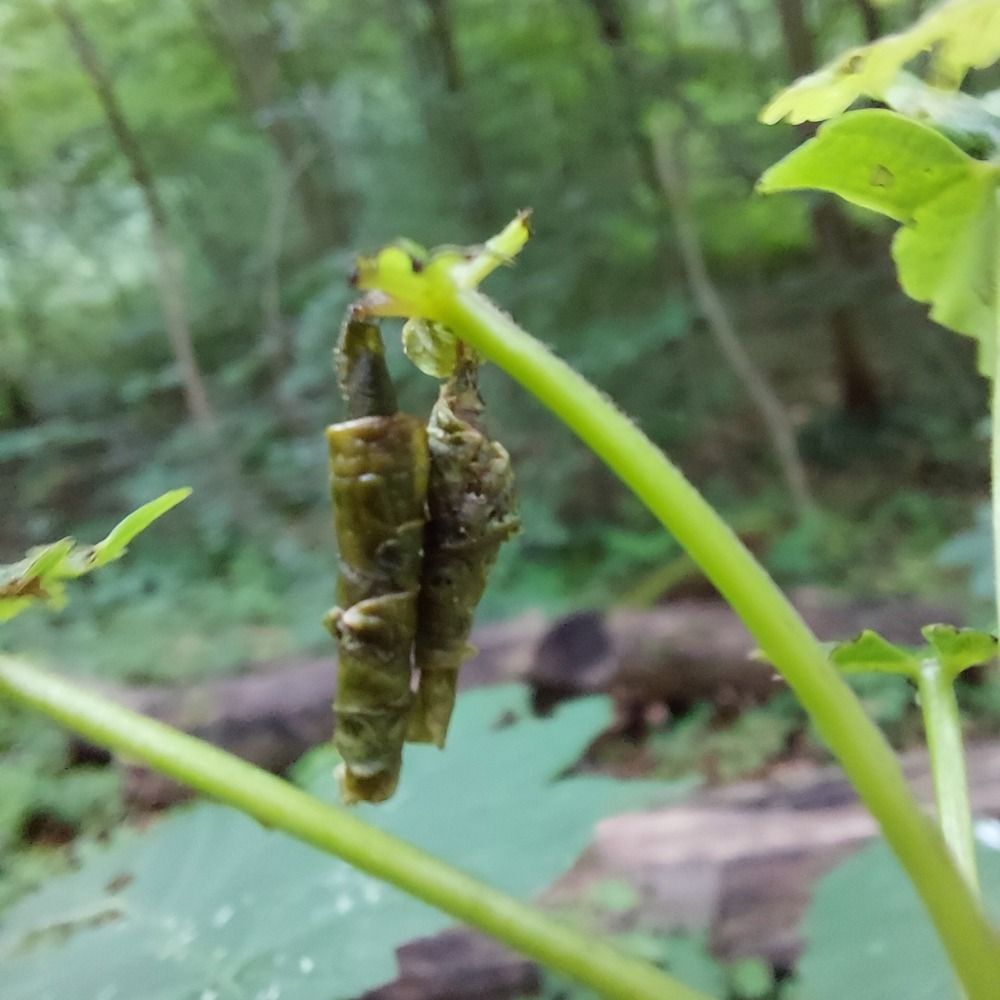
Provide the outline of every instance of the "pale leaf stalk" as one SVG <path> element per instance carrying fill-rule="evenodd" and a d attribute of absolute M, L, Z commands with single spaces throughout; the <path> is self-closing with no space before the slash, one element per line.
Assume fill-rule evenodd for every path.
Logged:
<path fill-rule="evenodd" d="M 145 764 L 255 818 L 267 828 L 282 831 L 395 886 L 530 957 L 594 989 L 609 1000 L 711 1000 L 706 995 L 688 987 L 648 963 L 626 955 L 606 943 L 576 931 L 340 808 L 334 807 L 228 753 L 12 657 L 0 657 L 0 696 L 40 711 L 97 744 Z"/>
<path fill-rule="evenodd" d="M 954 679 L 935 657 L 929 657 L 920 663 L 916 678 L 928 749 L 940 826 L 945 840 L 959 868 L 972 890 L 978 894 L 979 890 L 972 821 L 960 716 L 954 685 Z"/>
<path fill-rule="evenodd" d="M 584 441 L 608 465 L 678 540 L 743 620 L 761 648 L 795 692 L 862 799 L 880 825 L 889 844 L 914 883 L 930 915 L 969 1000 L 995 1000 L 1000 973 L 1000 938 L 984 917 L 974 893 L 958 871 L 938 828 L 921 810 L 908 789 L 896 756 L 797 612 L 732 531 L 666 457 L 612 402 L 477 291 L 453 288 L 436 299 L 437 319 L 523 385 Z"/>

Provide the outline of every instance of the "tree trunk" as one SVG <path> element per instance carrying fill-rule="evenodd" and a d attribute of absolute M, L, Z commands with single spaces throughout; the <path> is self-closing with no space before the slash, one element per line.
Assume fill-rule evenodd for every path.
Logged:
<path fill-rule="evenodd" d="M 397 0 L 392 6 L 396 23 L 403 35 L 429 139 L 441 173 L 453 179 L 460 194 L 462 215 L 478 233 L 499 222 L 492 196 L 487 160 L 477 135 L 464 69 L 456 43 L 452 11 L 449 0 Z"/>
<path fill-rule="evenodd" d="M 334 151 L 314 135 L 305 134 L 284 114 L 276 110 L 282 84 L 289 76 L 278 49 L 280 29 L 272 16 L 270 8 L 255 9 L 251 0 L 191 0 L 191 8 L 209 42 L 229 69 L 238 100 L 248 117 L 263 130 L 270 140 L 288 178 L 293 179 L 302 221 L 307 230 L 311 251 L 323 251 L 348 244 L 352 227 L 352 209 L 339 188 Z"/>
<path fill-rule="evenodd" d="M 779 399 L 763 374 L 754 363 L 736 332 L 720 294 L 709 276 L 695 223 L 688 209 L 688 198 L 681 172 L 670 147 L 676 143 L 676 137 L 662 136 L 656 144 L 657 161 L 661 183 L 670 205 L 677 239 L 687 281 L 724 358 L 739 379 L 763 420 L 779 463 L 795 510 L 801 516 L 812 504 L 805 469 L 798 452 L 794 431 Z"/>
<path fill-rule="evenodd" d="M 854 312 L 844 304 L 832 310 L 829 320 L 842 407 L 846 414 L 868 424 L 876 423 L 881 413 L 882 403 L 878 377 L 861 344 Z M 812 34 L 808 25 L 801 0 L 775 0 L 789 68 L 793 79 L 811 73 L 815 66 L 815 53 Z M 852 226 L 836 203 L 828 197 L 817 202 L 810 219 L 814 242 L 821 259 L 832 267 L 844 264 Z M 855 0 L 865 19 L 866 33 L 880 28 L 878 14 L 866 0 Z M 804 140 L 812 137 L 817 129 L 815 123 L 805 123 L 797 127 Z"/>
<path fill-rule="evenodd" d="M 586 0 L 596 19 L 600 38 L 610 53 L 618 83 L 623 115 L 630 143 L 635 154 L 641 178 L 661 206 L 666 210 L 667 204 L 660 182 L 655 147 L 644 124 L 644 109 L 638 71 L 630 43 L 630 28 L 624 0 Z"/>
<path fill-rule="evenodd" d="M 137 136 L 127 119 L 94 44 L 80 19 L 66 0 L 58 0 L 52 8 L 67 30 L 71 44 L 100 103 L 114 138 L 128 163 L 131 174 L 143 197 L 149 217 L 151 245 L 156 263 L 157 283 L 168 339 L 180 371 L 187 408 L 193 419 L 211 429 L 218 423 L 209 401 L 194 349 L 186 310 L 182 256 L 170 236 L 168 218 L 156 181 Z"/>
<path fill-rule="evenodd" d="M 672 217 L 687 282 L 725 359 L 734 371 L 761 415 L 778 459 L 794 508 L 801 515 L 812 503 L 803 465 L 798 454 L 794 433 L 776 395 L 745 349 L 736 333 L 723 302 L 708 273 L 695 224 L 688 210 L 682 175 L 665 137 L 653 138 L 645 124 L 645 113 L 633 51 L 631 47 L 625 6 L 622 0 L 587 0 L 596 18 L 601 39 L 611 52 L 632 143 L 638 157 L 644 178 Z"/>

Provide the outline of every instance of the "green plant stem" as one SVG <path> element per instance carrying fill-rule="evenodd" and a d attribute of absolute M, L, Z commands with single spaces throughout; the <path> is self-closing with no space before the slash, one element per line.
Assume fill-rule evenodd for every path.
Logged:
<path fill-rule="evenodd" d="M 762 649 L 794 691 L 861 797 L 880 825 L 889 844 L 915 884 L 970 1000 L 996 1000 L 1000 975 L 1000 938 L 987 922 L 970 887 L 960 875 L 935 824 L 923 814 L 908 789 L 895 755 L 794 608 L 731 530 L 667 458 L 611 401 L 475 290 L 458 290 L 438 301 L 441 322 L 523 385 L 584 441 L 623 480 L 685 548 L 742 619 Z"/>
<path fill-rule="evenodd" d="M 995 629 L 1000 630 L 1000 289 L 995 294 L 995 326 L 992 345 L 993 353 L 992 389 L 990 397 L 991 413 L 991 503 L 995 601 L 996 619 Z M 996 278 L 1000 282 L 1000 245 L 996 248 L 998 264 Z M 997 210 L 1000 211 L 1000 192 L 996 194 Z"/>
<path fill-rule="evenodd" d="M 99 744 L 135 759 L 257 819 L 268 828 L 278 829 L 336 856 L 479 929 L 528 956 L 595 989 L 611 1000 L 709 1000 L 705 994 L 690 989 L 646 962 L 627 956 L 601 941 L 575 931 L 424 852 L 350 814 L 347 810 L 329 805 L 230 754 L 165 725 L 132 712 L 100 696 L 14 658 L 0 656 L 0 695 L 36 709 Z"/>
<path fill-rule="evenodd" d="M 977 894 L 979 890 L 974 840 L 959 709 L 954 689 L 954 679 L 935 658 L 927 658 L 920 665 L 917 681 L 933 779 L 939 821 L 944 838 L 967 882 Z"/>

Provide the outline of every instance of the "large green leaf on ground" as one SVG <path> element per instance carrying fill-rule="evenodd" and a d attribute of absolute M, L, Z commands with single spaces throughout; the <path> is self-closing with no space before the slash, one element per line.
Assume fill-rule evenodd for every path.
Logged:
<path fill-rule="evenodd" d="M 409 939 L 436 932 L 451 919 L 337 860 L 221 807 L 204 805 L 180 812 L 143 835 L 120 835 L 108 851 L 95 851 L 75 874 L 57 880 L 8 911 L 0 927 L 3 1000 L 41 1000 L 71 997 L 163 1000 L 347 1000 L 395 976 L 394 949 Z M 503 688 L 469 694 L 460 699 L 446 753 L 424 746 L 409 747 L 401 789 L 390 803 L 358 808 L 368 821 L 402 836 L 500 888 L 522 897 L 533 895 L 569 867 L 588 842 L 594 823 L 604 814 L 652 799 L 670 800 L 688 783 L 623 783 L 593 776 L 555 780 L 611 718 L 608 701 L 596 698 L 564 707 L 551 721 L 527 718 L 521 689 Z M 299 769 L 304 785 L 336 802 L 332 751 L 313 753 Z"/>
<path fill-rule="evenodd" d="M 884 842 L 878 841 L 845 862 L 819 882 L 802 925 L 806 949 L 799 964 L 799 988 L 795 995 L 802 1000 L 881 1000 L 900 997 L 909 1000 L 938 1000 L 957 996 L 959 992 L 943 950 L 915 892 Z M 995 919 L 1000 915 L 1000 852 L 980 846 L 978 857 L 985 906 Z M 992 844 L 998 832 L 996 821 L 988 821 Z"/>
<path fill-rule="evenodd" d="M 994 0 L 947 0 L 929 11 L 906 31 L 889 35 L 871 44 L 852 48 L 815 72 L 801 78 L 776 96 L 760 115 L 762 122 L 772 124 L 785 119 L 794 124 L 831 118 L 842 113 L 861 97 L 883 100 L 903 66 L 922 53 L 931 52 L 930 81 L 941 87 L 956 89 L 969 69 L 989 66 L 1000 57 L 1000 5 Z"/>
<path fill-rule="evenodd" d="M 82 546 L 68 538 L 30 550 L 25 559 L 9 566 L 0 566 L 0 621 L 8 620 L 27 608 L 34 601 L 43 600 L 59 608 L 65 603 L 65 580 L 79 577 L 94 569 L 120 558 L 131 541 L 154 521 L 188 496 L 192 490 L 185 488 L 171 491 L 137 509 L 116 525 L 105 539 L 94 545 Z"/>
<path fill-rule="evenodd" d="M 904 223 L 892 246 L 902 288 L 915 300 L 930 305 L 933 320 L 980 341 L 980 369 L 991 373 L 995 331 L 997 248 L 999 167 L 969 157 L 949 140 L 931 128 L 882 109 L 853 112 L 823 126 L 815 138 L 803 144 L 765 173 L 758 186 L 763 193 L 800 189 L 816 189 L 831 192 L 851 202 Z"/>

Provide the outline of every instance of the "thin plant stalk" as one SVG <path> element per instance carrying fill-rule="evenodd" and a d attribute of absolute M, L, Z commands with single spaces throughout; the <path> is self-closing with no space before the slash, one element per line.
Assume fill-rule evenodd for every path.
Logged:
<path fill-rule="evenodd" d="M 690 197 L 685 187 L 681 166 L 671 147 L 680 145 L 680 132 L 673 135 L 660 134 L 653 140 L 658 177 L 670 205 L 678 247 L 689 286 L 721 353 L 739 380 L 760 415 L 769 436 L 796 514 L 800 518 L 815 506 L 810 491 L 804 465 L 799 454 L 793 427 L 774 389 L 753 360 L 737 333 L 721 294 L 710 276 L 693 214 L 689 209 Z"/>
<path fill-rule="evenodd" d="M 954 688 L 954 679 L 935 657 L 929 657 L 920 664 L 917 679 L 919 698 L 927 741 L 940 827 L 945 840 L 959 868 L 972 890 L 978 894 L 979 888 L 960 714 Z"/>
<path fill-rule="evenodd" d="M 0 656 L 0 696 L 38 710 L 98 744 L 135 759 L 255 818 L 267 828 L 283 831 L 397 887 L 555 970 L 574 978 L 612 1000 L 710 1000 L 705 994 L 687 987 L 646 962 L 628 956 L 604 942 L 575 931 L 415 847 L 367 823 L 342 808 L 333 807 L 233 755 L 14 658 Z"/>
<path fill-rule="evenodd" d="M 745 623 L 763 651 L 797 695 L 864 802 L 879 823 L 888 842 L 922 898 L 969 1000 L 995 1000 L 1000 973 L 1000 938 L 982 914 L 975 895 L 957 869 L 938 828 L 925 816 L 909 791 L 895 755 L 794 608 L 728 526 L 657 447 L 601 393 L 476 290 L 456 288 L 436 300 L 439 321 L 522 384 L 572 430 L 621 478 L 689 553 Z"/>
<path fill-rule="evenodd" d="M 1000 631 L 1000 291 L 995 291 L 995 326 L 993 342 L 993 369 L 992 390 L 990 398 L 991 410 L 991 482 L 992 532 L 994 575 L 994 587 L 996 618 L 996 628 Z M 1000 244 L 997 248 L 997 278 L 1000 279 Z M 995 197 L 1000 211 L 1000 191 Z"/>

